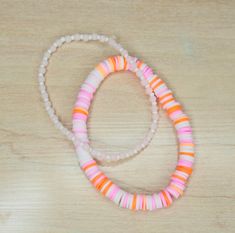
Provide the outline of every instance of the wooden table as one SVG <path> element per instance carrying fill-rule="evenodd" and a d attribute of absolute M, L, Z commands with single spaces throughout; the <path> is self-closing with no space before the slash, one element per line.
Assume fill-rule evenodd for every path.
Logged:
<path fill-rule="evenodd" d="M 118 233 L 124 232 L 147 233 L 165 232 L 184 233 L 235 232 L 234 172 L 235 152 L 234 96 L 235 86 L 235 1 L 118 1 L 61 1 L 1 1 L 0 6 L 0 146 L 0 232 L 29 233 L 97 233 L 101 232 Z M 78 166 L 73 146 L 51 123 L 45 111 L 38 91 L 37 72 L 43 53 L 54 40 L 60 36 L 78 32 L 94 32 L 114 35 L 130 53 L 140 58 L 154 68 L 174 92 L 192 121 L 197 152 L 195 169 L 184 197 L 177 201 L 168 209 L 152 212 L 133 212 L 118 208 L 95 191 L 85 177 Z M 94 101 L 89 122 L 89 131 L 92 144 L 95 148 L 111 151 L 122 151 L 133 146 L 142 138 L 150 123 L 150 106 L 142 88 L 133 74 L 125 73 L 113 74 L 104 82 Z M 101 167 L 110 177 L 127 190 L 142 192 L 157 191 L 169 182 L 169 176 L 174 169 L 177 158 L 176 138 L 171 125 L 164 112 L 160 112 L 160 118 L 157 133 L 149 147 L 140 154 L 125 162 Z M 64 47 L 52 57 L 47 76 L 47 82 L 51 98 L 58 114 L 67 127 L 71 128 L 71 111 L 79 87 L 92 68 L 99 62 L 110 55 L 117 53 L 106 45 L 95 43 L 73 43 Z"/>

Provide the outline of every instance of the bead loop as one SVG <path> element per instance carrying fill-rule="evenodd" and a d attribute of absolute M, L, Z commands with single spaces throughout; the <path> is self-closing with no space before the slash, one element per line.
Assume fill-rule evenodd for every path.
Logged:
<path fill-rule="evenodd" d="M 128 64 L 135 64 L 135 58 L 131 58 L 126 50 L 119 44 L 115 41 L 114 37 L 110 37 L 93 33 L 94 34 L 77 34 L 64 36 L 56 40 L 46 52 L 45 52 L 40 66 L 38 75 L 39 87 L 43 101 L 44 101 L 45 108 L 50 118 L 54 124 L 56 128 L 60 130 L 67 138 L 77 144 L 83 145 L 87 149 L 92 153 L 93 157 L 99 160 L 104 160 L 108 162 L 111 160 L 113 161 L 122 159 L 136 155 L 139 151 L 144 149 L 150 142 L 155 132 L 157 127 L 158 111 L 156 100 L 153 96 L 152 90 L 143 79 L 140 83 L 145 87 L 147 95 L 151 96 L 149 97 L 150 101 L 152 105 L 152 123 L 148 133 L 141 143 L 140 142 L 141 148 L 138 143 L 133 149 L 123 153 L 111 154 L 106 154 L 105 156 L 100 152 L 91 148 L 88 144 L 84 144 L 82 140 L 75 137 L 73 132 L 66 128 L 63 124 L 59 119 L 49 97 L 45 83 L 45 76 L 50 59 L 53 53 L 57 51 L 57 49 L 63 45 L 63 44 L 68 43 L 75 41 L 99 41 L 103 43 L 107 43 L 114 48 L 123 55 L 127 56 L 129 59 L 125 60 L 125 66 L 132 70 Z M 89 80 L 93 78 L 92 76 L 97 77 L 93 81 L 95 85 L 102 81 L 109 73 L 115 72 L 118 68 L 115 67 L 116 61 L 117 58 L 110 58 L 111 60 L 104 66 L 95 67 L 97 68 L 86 78 Z M 84 85 L 81 87 L 82 91 L 81 94 L 83 97 L 83 105 L 85 104 L 86 98 L 92 98 L 93 94 L 91 94 L 94 88 L 91 83 L 88 85 Z M 84 109 L 82 105 L 81 107 L 74 110 L 76 114 L 80 116 L 83 120 L 87 120 L 88 111 L 87 113 Z M 144 75 L 141 70 L 137 69 L 138 74 L 141 78 L 145 75 L 152 75 L 149 68 L 147 73 L 143 69 Z"/>
<path fill-rule="evenodd" d="M 168 185 L 158 193 L 148 194 L 150 195 L 131 193 L 127 192 L 122 189 L 107 177 L 99 168 L 96 162 L 92 157 L 90 152 L 78 144 L 75 144 L 80 166 L 83 171 L 92 184 L 99 192 L 119 206 L 123 208 L 134 210 L 151 210 L 168 207 L 172 204 L 174 199 L 178 199 L 183 194 L 188 180 L 192 172 L 192 167 L 194 160 L 194 146 L 191 127 L 189 123 L 189 118 L 184 113 L 180 104 L 175 99 L 172 93 L 163 81 L 156 75 L 151 75 L 149 76 L 144 76 L 146 81 L 152 89 L 161 106 L 166 112 L 168 116 L 171 120 L 175 128 L 177 135 L 179 146 L 179 158 L 174 172 L 171 177 Z M 139 70 L 143 70 L 146 65 L 137 59 L 128 57 L 129 59 L 134 60 Z M 78 138 L 83 137 L 88 139 L 87 131 L 83 132 L 79 131 L 74 135 Z M 73 115 L 73 129 L 77 128 L 77 120 L 75 115 Z M 79 104 L 79 100 L 76 101 L 75 107 Z M 137 75 L 142 75 L 142 73 L 138 72 Z M 88 141 L 83 143 L 87 145 Z M 123 57 L 125 63 L 126 58 Z M 78 95 L 80 96 L 81 91 Z"/>

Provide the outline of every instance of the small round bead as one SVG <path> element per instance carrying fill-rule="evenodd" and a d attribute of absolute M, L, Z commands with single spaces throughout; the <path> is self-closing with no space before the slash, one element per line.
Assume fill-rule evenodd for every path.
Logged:
<path fill-rule="evenodd" d="M 69 35 L 65 37 L 65 42 L 67 43 L 71 42 L 71 37 Z"/>
<path fill-rule="evenodd" d="M 80 40 L 80 34 L 75 34 L 74 37 L 75 40 L 78 41 Z"/>
<path fill-rule="evenodd" d="M 92 38 L 93 40 L 97 40 L 98 38 L 97 34 L 93 33 L 95 34 L 92 34 Z"/>
<path fill-rule="evenodd" d="M 84 33 L 83 39 L 86 43 L 89 39 L 89 35 L 85 34 Z"/>
<path fill-rule="evenodd" d="M 75 36 L 73 35 L 71 35 L 71 41 L 74 41 L 75 40 Z"/>

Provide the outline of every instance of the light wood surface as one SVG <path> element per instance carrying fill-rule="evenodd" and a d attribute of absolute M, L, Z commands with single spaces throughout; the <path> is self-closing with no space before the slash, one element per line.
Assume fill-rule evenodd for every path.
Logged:
<path fill-rule="evenodd" d="M 235 127 L 234 123 L 235 111 L 234 101 L 235 81 L 235 1 L 107 1 L 61 1 L 0 1 L 0 176 L 0 232 L 29 233 L 97 233 L 102 232 L 119 233 L 123 232 L 147 233 L 166 232 L 184 233 L 235 232 L 234 171 L 235 153 Z M 79 169 L 73 146 L 51 123 L 45 111 L 38 91 L 37 70 L 44 51 L 59 36 L 77 32 L 93 32 L 115 35 L 125 48 L 157 70 L 173 91 L 192 120 L 197 153 L 195 169 L 184 197 L 177 201 L 168 209 L 148 213 L 133 212 L 118 208 L 95 191 Z M 97 94 L 92 107 L 89 129 L 92 145 L 97 148 L 112 151 L 120 151 L 132 147 L 140 140 L 150 124 L 150 106 L 142 88 L 133 74 L 119 73 L 111 76 L 105 81 Z M 102 168 L 110 177 L 123 187 L 130 191 L 157 191 L 167 183 L 176 163 L 176 140 L 174 132 L 164 112 L 161 113 L 157 134 L 148 148 L 142 153 L 127 161 Z M 100 61 L 116 52 L 107 46 L 96 43 L 74 43 L 64 47 L 53 56 L 48 70 L 47 83 L 51 98 L 59 115 L 64 123 L 71 129 L 71 110 L 79 87 L 91 69 Z"/>

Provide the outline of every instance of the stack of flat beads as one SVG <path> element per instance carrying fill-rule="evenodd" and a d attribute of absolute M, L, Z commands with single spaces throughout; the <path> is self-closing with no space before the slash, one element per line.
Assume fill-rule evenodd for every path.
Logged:
<path fill-rule="evenodd" d="M 170 179 L 168 186 L 158 193 L 148 195 L 142 194 L 133 194 L 125 191 L 109 179 L 99 168 L 96 162 L 84 145 L 82 147 L 80 143 L 75 143 L 77 155 L 82 169 L 94 187 L 106 197 L 121 207 L 136 210 L 153 210 L 159 208 L 167 207 L 171 205 L 174 199 L 179 198 L 183 193 L 188 179 L 192 172 L 192 167 L 194 159 L 194 146 L 192 136 L 192 131 L 190 126 L 188 117 L 183 113 L 181 105 L 176 101 L 171 91 L 167 87 L 165 83 L 155 74 L 154 74 L 144 76 L 144 77 L 159 101 L 163 109 L 166 110 L 167 114 L 172 121 L 176 131 L 179 144 L 179 159 L 175 170 Z M 112 64 L 113 68 L 105 73 L 122 70 L 132 70 L 132 68 L 124 57 L 115 57 L 110 64 L 111 59 L 106 60 L 97 66 L 96 70 L 105 65 L 103 64 L 109 64 L 108 67 Z M 104 77 L 101 74 L 97 76 L 92 73 L 87 80 L 93 87 L 92 91 L 95 92 Z M 80 100 L 81 94 L 79 92 L 77 101 L 75 105 L 73 119 L 73 129 L 77 129 L 79 127 L 76 109 L 81 104 Z M 139 70 L 142 72 L 146 65 L 135 58 L 130 58 L 135 61 L 135 63 Z M 74 135 L 78 138 L 83 137 L 88 138 L 85 130 L 84 132 L 76 131 Z M 86 115 L 87 117 L 91 98 L 86 103 Z"/>

